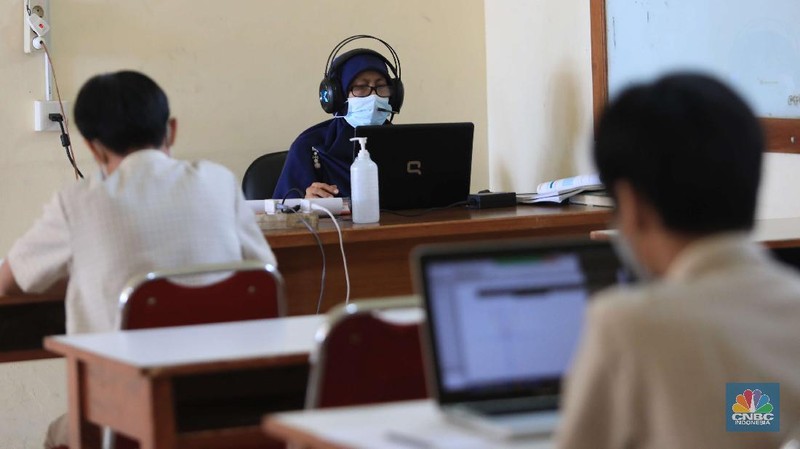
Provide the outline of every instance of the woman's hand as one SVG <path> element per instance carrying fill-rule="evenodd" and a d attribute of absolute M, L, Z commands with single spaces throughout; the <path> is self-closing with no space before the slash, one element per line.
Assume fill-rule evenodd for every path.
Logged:
<path fill-rule="evenodd" d="M 309 199 L 312 198 L 331 198 L 340 192 L 336 186 L 323 183 L 319 182 L 315 182 L 306 189 L 306 193 L 305 198 Z"/>

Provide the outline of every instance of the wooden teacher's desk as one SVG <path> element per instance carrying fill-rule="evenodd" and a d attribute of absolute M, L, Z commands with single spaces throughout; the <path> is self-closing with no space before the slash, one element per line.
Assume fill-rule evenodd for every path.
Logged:
<path fill-rule="evenodd" d="M 611 212 L 606 209 L 572 206 L 562 208 L 521 206 L 517 208 L 479 211 L 461 210 L 438 211 L 417 218 L 407 218 L 383 214 L 380 224 L 360 226 L 344 222 L 345 248 L 353 284 L 352 298 L 379 297 L 412 293 L 411 278 L 408 257 L 415 244 L 544 235 L 583 235 L 587 232 L 607 227 Z M 53 356 L 41 348 L 42 336 L 64 333 L 64 313 L 63 298 L 54 296 L 0 297 L 0 362 L 27 360 Z M 321 258 L 314 238 L 305 230 L 271 231 L 265 235 L 279 258 L 280 270 L 286 279 L 290 315 L 314 313 L 319 292 Z M 780 259 L 800 268 L 800 217 L 757 220 L 754 238 L 769 247 Z M 344 300 L 345 289 L 337 236 L 330 220 L 321 220 L 320 233 L 328 260 L 328 268 L 323 311 Z"/>
<path fill-rule="evenodd" d="M 372 225 L 355 225 L 348 218 L 341 220 L 346 257 L 351 281 L 351 299 L 413 294 L 412 278 L 409 260 L 413 248 L 422 244 L 546 236 L 585 236 L 591 231 L 608 227 L 611 216 L 609 209 L 570 205 L 545 207 L 529 206 L 496 209 L 474 210 L 463 208 L 433 211 L 417 217 L 406 217 L 385 213 L 381 214 L 380 223 Z M 322 261 L 320 251 L 313 236 L 305 228 L 295 230 L 267 231 L 265 235 L 277 258 L 287 289 L 288 307 L 290 315 L 315 313 L 320 284 Z M 346 289 L 342 261 L 336 231 L 330 219 L 322 218 L 320 222 L 319 233 L 327 259 L 327 272 L 322 311 L 344 301 Z"/>
<path fill-rule="evenodd" d="M 515 208 L 479 210 L 457 209 L 433 211 L 418 217 L 406 217 L 383 213 L 379 225 L 355 225 L 347 218 L 342 220 L 344 243 L 352 287 L 351 299 L 413 294 L 409 260 L 410 252 L 417 245 L 427 243 L 559 235 L 586 235 L 589 231 L 606 228 L 610 217 L 609 210 L 579 206 L 547 207 L 520 206 Z M 63 296 L 27 296 L 0 299 L 0 362 L 27 360 L 54 356 L 41 348 L 42 336 L 65 333 Z M 279 270 L 286 281 L 289 316 L 316 313 L 321 277 L 321 255 L 315 240 L 306 229 L 269 231 L 265 234 L 278 259 Z M 322 307 L 323 312 L 345 300 L 344 270 L 336 231 L 330 219 L 321 219 L 319 233 L 324 246 L 327 260 L 327 276 Z"/>
<path fill-rule="evenodd" d="M 303 408 L 308 371 L 309 354 L 315 344 L 314 335 L 326 316 L 320 315 L 205 325 L 54 337 L 46 338 L 44 347 L 67 358 L 71 448 L 91 448 L 97 446 L 98 426 L 107 426 L 122 434 L 139 440 L 142 449 L 171 448 L 222 448 L 263 444 L 268 441 L 258 426 L 264 413 Z"/>

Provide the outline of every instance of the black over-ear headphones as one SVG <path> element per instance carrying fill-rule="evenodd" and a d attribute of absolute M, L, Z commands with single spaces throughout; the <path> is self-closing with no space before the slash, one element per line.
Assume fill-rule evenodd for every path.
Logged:
<path fill-rule="evenodd" d="M 370 35 L 355 35 L 347 38 L 338 43 L 331 52 L 326 62 L 324 76 L 319 87 L 319 98 L 322 109 L 327 113 L 335 113 L 343 107 L 347 98 L 347 93 L 341 91 L 348 86 L 342 86 L 338 76 L 338 71 L 346 61 L 357 55 L 366 54 L 375 56 L 382 60 L 390 70 L 392 77 L 389 81 L 392 91 L 389 102 L 395 113 L 400 111 L 404 96 L 404 88 L 402 83 L 400 61 L 395 51 L 388 43 L 381 39 Z M 368 49 L 357 49 L 348 51 L 337 57 L 337 53 L 347 44 L 358 39 L 372 39 L 381 42 L 391 53 L 394 63 L 376 51 Z"/>

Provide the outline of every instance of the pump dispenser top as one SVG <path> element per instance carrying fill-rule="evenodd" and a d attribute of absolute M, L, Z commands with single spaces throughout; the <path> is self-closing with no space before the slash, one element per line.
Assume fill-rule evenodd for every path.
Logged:
<path fill-rule="evenodd" d="M 354 137 L 349 140 L 351 141 L 358 141 L 360 146 L 359 154 L 359 156 L 361 151 L 367 151 L 367 155 L 369 154 L 366 148 L 367 137 Z"/>
<path fill-rule="evenodd" d="M 351 201 L 352 217 L 353 223 L 374 223 L 378 222 L 380 217 L 378 175 L 378 167 L 371 159 L 368 151 L 366 148 L 367 137 L 355 137 L 350 139 L 352 141 L 358 141 L 360 145 L 360 150 L 350 169 L 351 181 Z"/>

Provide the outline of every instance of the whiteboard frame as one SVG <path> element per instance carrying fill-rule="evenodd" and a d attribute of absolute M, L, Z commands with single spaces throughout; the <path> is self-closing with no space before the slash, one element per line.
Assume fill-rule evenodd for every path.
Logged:
<path fill-rule="evenodd" d="M 591 45 L 593 91 L 593 103 L 595 123 L 597 124 L 603 110 L 608 101 L 608 58 L 606 14 L 606 0 L 590 0 Z M 766 151 L 773 152 L 800 154 L 800 119 L 760 118 L 766 139 Z"/>

